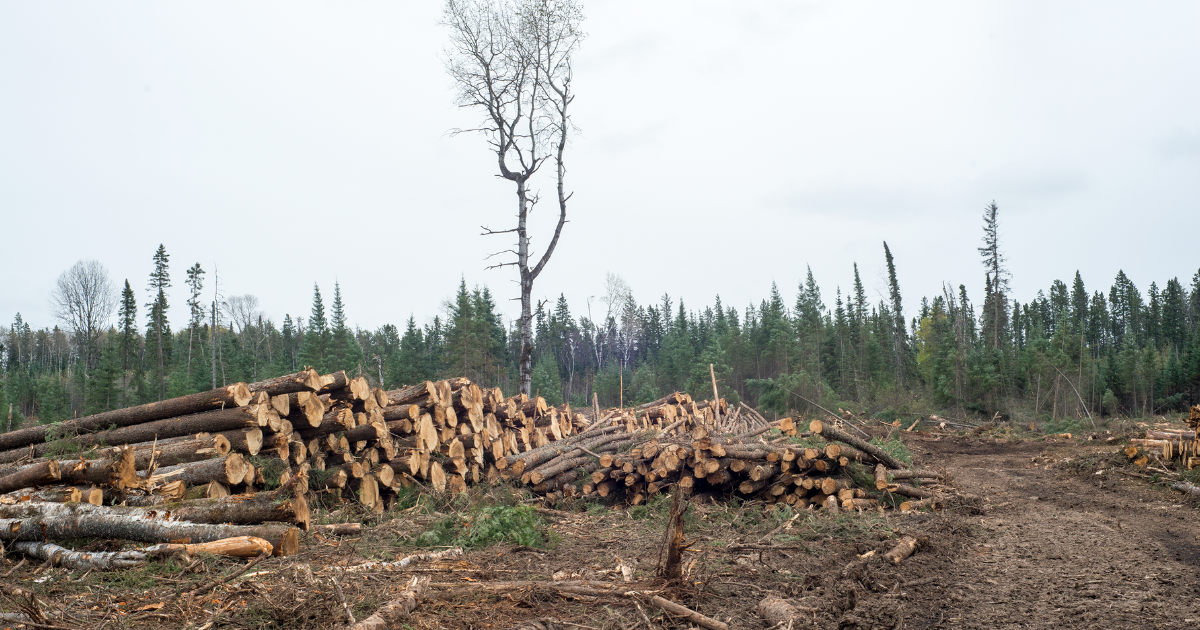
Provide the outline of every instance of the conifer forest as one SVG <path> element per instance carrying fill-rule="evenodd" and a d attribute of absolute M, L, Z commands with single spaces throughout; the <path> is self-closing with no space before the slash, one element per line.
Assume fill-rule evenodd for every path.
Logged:
<path fill-rule="evenodd" d="M 552 404 L 591 405 L 594 393 L 603 407 L 641 404 L 678 390 L 702 398 L 711 393 L 711 364 L 722 396 L 780 414 L 839 407 L 885 420 L 934 413 L 952 417 L 1003 417 L 1053 428 L 1101 415 L 1144 416 L 1182 411 L 1200 401 L 1200 274 L 1134 280 L 1121 271 L 1109 282 L 1068 273 L 1024 304 L 1010 298 L 1011 280 L 996 240 L 996 206 L 985 212 L 980 277 L 954 286 L 902 288 L 903 265 L 884 243 L 888 295 L 872 302 L 853 262 L 854 285 L 834 288 L 832 304 L 823 301 L 819 280 L 808 269 L 797 286 L 774 287 L 756 304 L 686 304 L 666 293 L 654 299 L 633 295 L 621 277 L 608 276 L 598 309 L 569 304 L 563 296 L 536 302 L 532 389 Z M 47 423 L 206 390 L 240 381 L 258 381 L 310 366 L 322 372 L 345 370 L 386 389 L 455 375 L 510 391 L 516 389 L 520 347 L 516 323 L 502 321 L 490 288 L 460 284 L 441 314 L 424 323 L 412 318 L 368 331 L 352 324 L 353 302 L 338 286 L 313 288 L 311 312 L 268 315 L 252 294 L 213 299 L 206 272 L 197 262 L 179 278 L 161 245 L 147 263 L 147 277 L 112 282 L 111 318 L 91 327 L 71 323 L 63 284 L 85 271 L 106 275 L 101 264 L 84 260 L 63 275 L 51 299 L 64 308 L 57 322 L 29 322 L 18 312 L 0 332 L 6 431 L 31 423 Z M 169 305 L 165 289 L 181 279 L 189 291 L 185 305 Z"/>

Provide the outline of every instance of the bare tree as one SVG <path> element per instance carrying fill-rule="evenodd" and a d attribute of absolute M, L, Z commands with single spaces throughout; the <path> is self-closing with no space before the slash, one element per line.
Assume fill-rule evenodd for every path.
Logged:
<path fill-rule="evenodd" d="M 98 260 L 80 260 L 60 275 L 51 296 L 51 301 L 56 317 L 69 327 L 78 339 L 80 356 L 83 360 L 85 371 L 95 366 L 97 356 L 94 352 L 95 344 L 105 324 L 114 313 L 117 301 L 115 292 L 107 271 Z"/>
<path fill-rule="evenodd" d="M 574 129 L 567 109 L 575 97 L 572 91 L 572 56 L 585 36 L 580 29 L 583 9 L 573 0 L 447 0 L 442 23 L 451 30 L 446 66 L 458 92 L 456 100 L 460 107 L 475 109 L 483 118 L 477 128 L 457 129 L 452 133 L 477 132 L 485 136 L 498 161 L 499 176 L 514 183 L 517 195 L 517 222 L 514 228 L 499 230 L 483 227 L 485 235 L 516 233 L 515 247 L 491 255 L 515 255 L 515 260 L 499 263 L 488 268 L 514 266 L 519 269 L 521 296 L 520 332 L 521 336 L 520 367 L 521 392 L 530 394 L 532 359 L 532 285 L 551 257 L 566 221 L 568 195 L 564 189 L 565 166 L 563 158 L 570 131 Z M 548 246 L 532 267 L 528 217 L 539 196 L 530 189 L 530 180 L 549 158 L 554 160 L 559 216 Z"/>
<path fill-rule="evenodd" d="M 259 301 L 257 297 L 250 294 L 229 297 L 224 304 L 224 309 L 231 322 L 237 324 L 239 328 L 239 335 L 243 334 L 254 322 L 259 315 L 258 310 Z"/>

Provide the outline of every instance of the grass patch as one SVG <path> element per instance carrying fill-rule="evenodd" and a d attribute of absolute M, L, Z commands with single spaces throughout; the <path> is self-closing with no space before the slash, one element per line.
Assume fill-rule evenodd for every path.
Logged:
<path fill-rule="evenodd" d="M 494 505 L 475 510 L 465 519 L 454 516 L 443 519 L 415 538 L 416 545 L 424 547 L 447 546 L 458 546 L 468 549 L 483 548 L 495 544 L 508 543 L 543 549 L 551 542 L 545 522 L 535 510 L 528 506 Z"/>

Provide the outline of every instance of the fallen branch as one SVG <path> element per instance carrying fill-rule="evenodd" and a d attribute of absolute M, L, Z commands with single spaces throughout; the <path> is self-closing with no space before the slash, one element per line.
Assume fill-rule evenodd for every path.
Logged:
<path fill-rule="evenodd" d="M 452 557 L 457 557 L 463 555 L 463 549 L 458 546 L 441 551 L 411 555 L 394 562 L 371 562 L 345 567 L 331 566 L 332 570 L 346 573 L 364 571 L 381 571 L 385 572 L 401 570 L 413 563 L 425 561 L 439 560 Z"/>
<path fill-rule="evenodd" d="M 397 599 L 390 601 L 369 617 L 348 627 L 347 630 L 387 630 L 398 627 L 400 621 L 408 617 L 419 603 L 429 586 L 429 578 L 414 576 L 409 582 L 406 588 Z"/>

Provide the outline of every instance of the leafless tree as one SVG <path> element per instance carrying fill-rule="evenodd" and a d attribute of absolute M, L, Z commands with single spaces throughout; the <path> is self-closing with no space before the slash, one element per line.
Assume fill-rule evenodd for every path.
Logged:
<path fill-rule="evenodd" d="M 488 268 L 516 266 L 520 275 L 521 331 L 520 375 L 521 391 L 530 394 L 533 344 L 531 299 L 533 283 L 551 257 L 566 221 L 568 195 L 564 189 L 564 151 L 573 126 L 567 109 L 575 97 L 572 91 L 572 58 L 585 34 L 580 30 L 583 9 L 573 0 L 446 0 L 442 23 L 450 30 L 450 44 L 446 52 L 446 66 L 456 88 L 458 106 L 475 110 L 482 118 L 477 128 L 457 129 L 452 133 L 477 132 L 485 136 L 490 148 L 497 156 L 499 176 L 514 183 L 517 195 L 516 227 L 498 230 L 483 227 L 484 235 L 516 234 L 516 247 L 491 254 L 516 257 Z M 527 217 L 538 200 L 537 192 L 530 189 L 530 180 L 549 158 L 554 163 L 559 214 L 553 234 L 544 252 L 532 267 Z"/>
<path fill-rule="evenodd" d="M 94 367 L 97 356 L 94 351 L 96 342 L 105 324 L 113 314 L 117 303 L 116 294 L 106 269 L 98 260 L 80 260 L 60 275 L 51 296 L 51 301 L 56 317 L 69 327 L 78 339 L 80 354 L 85 370 Z"/>
<path fill-rule="evenodd" d="M 259 314 L 258 309 L 259 302 L 257 297 L 250 294 L 238 296 L 231 296 L 224 303 L 224 309 L 231 322 L 237 325 L 239 336 L 243 333 L 252 325 Z"/>

